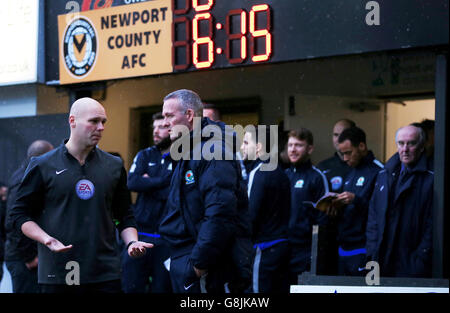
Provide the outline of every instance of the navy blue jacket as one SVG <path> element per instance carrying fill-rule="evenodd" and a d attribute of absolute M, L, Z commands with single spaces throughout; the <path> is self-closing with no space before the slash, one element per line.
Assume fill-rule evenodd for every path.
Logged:
<path fill-rule="evenodd" d="M 370 202 L 369 215 L 367 226 L 367 243 L 366 247 L 368 258 L 380 262 L 380 268 L 382 276 L 426 277 L 431 275 L 432 222 L 432 207 L 434 172 L 427 170 L 427 158 L 423 155 L 405 182 L 399 188 L 396 196 L 394 191 L 401 164 L 397 153 L 386 163 L 385 170 L 381 171 L 377 179 L 374 192 Z M 386 237 L 386 231 L 389 226 L 386 221 L 391 210 L 406 210 L 412 214 L 404 215 L 393 227 L 395 236 Z M 394 271 L 387 271 L 387 268 L 396 260 Z M 402 237 L 401 244 L 396 244 Z"/>
<path fill-rule="evenodd" d="M 326 177 L 329 183 L 329 187 L 330 191 L 337 193 L 341 193 L 343 189 L 344 183 L 348 174 L 351 170 L 351 167 L 347 165 L 347 163 L 340 158 L 336 151 L 333 156 L 329 158 L 324 160 L 317 164 L 317 168 L 321 170 Z"/>
<path fill-rule="evenodd" d="M 264 163 L 260 159 L 246 163 L 246 167 L 249 179 L 248 185 L 249 211 L 253 229 L 252 239 L 254 243 L 259 243 L 271 241 L 279 239 L 287 239 L 290 208 L 290 183 L 288 178 L 284 171 L 278 166 L 274 171 L 261 171 L 259 166 Z"/>
<path fill-rule="evenodd" d="M 155 146 L 139 151 L 134 160 L 129 172 L 127 185 L 130 191 L 138 192 L 137 200 L 134 206 L 134 213 L 139 232 L 143 232 L 155 234 L 158 232 L 158 228 L 163 216 L 165 216 L 165 205 L 169 192 L 169 188 L 172 171 L 172 162 L 168 154 L 163 157 L 159 149 Z M 148 174 L 150 177 L 143 177 L 144 174 Z"/>
<path fill-rule="evenodd" d="M 237 226 L 238 198 L 237 194 L 240 187 L 240 164 L 235 160 L 205 160 L 202 154 L 199 161 L 193 157 L 205 147 L 214 148 L 213 141 L 222 146 L 224 155 L 227 151 L 225 147 L 224 138 L 215 141 L 210 137 L 202 137 L 200 144 L 193 146 L 193 133 L 191 130 L 190 137 L 191 146 L 189 159 L 185 157 L 178 161 L 173 173 L 168 200 L 166 205 L 167 214 L 163 219 L 159 229 L 162 236 L 168 243 L 171 249 L 171 256 L 174 257 L 189 253 L 193 265 L 201 269 L 208 269 L 215 265 L 223 255 L 225 249 L 236 231 Z M 204 117 L 201 124 L 202 129 L 209 125 L 218 125 L 223 129 L 226 124 L 214 122 Z"/>
<path fill-rule="evenodd" d="M 328 192 L 328 184 L 325 175 L 319 170 L 313 166 L 310 160 L 306 162 L 286 169 L 286 173 L 290 181 L 291 195 L 291 207 L 289 225 L 289 239 L 291 243 L 304 246 L 310 248 L 312 237 L 312 226 L 316 224 L 322 225 L 327 222 L 327 218 L 325 214 L 305 203 L 305 201 L 316 202 L 325 194 Z"/>
<path fill-rule="evenodd" d="M 24 263 L 32 261 L 37 255 L 37 243 L 33 240 L 27 237 L 19 230 L 13 227 L 13 222 L 11 218 L 12 207 L 15 201 L 17 191 L 19 187 L 28 164 L 29 160 L 27 159 L 12 175 L 9 182 L 9 190 L 8 194 L 5 227 L 6 231 L 5 254 L 5 261 L 21 261 Z"/>
<path fill-rule="evenodd" d="M 356 167 L 348 174 L 344 187 L 344 191 L 355 193 L 355 197 L 352 203 L 344 207 L 338 219 L 338 244 L 345 250 L 351 250 L 365 247 L 366 239 L 366 230 L 369 202 L 371 196 L 374 188 L 377 175 L 383 168 L 382 163 L 376 159 L 370 150 L 367 155 L 361 160 L 360 164 Z"/>

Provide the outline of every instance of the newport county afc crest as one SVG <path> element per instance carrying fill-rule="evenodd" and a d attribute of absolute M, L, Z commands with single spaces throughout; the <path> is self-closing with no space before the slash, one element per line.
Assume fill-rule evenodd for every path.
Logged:
<path fill-rule="evenodd" d="M 96 31 L 92 24 L 87 18 L 78 16 L 77 18 L 73 19 L 67 27 L 64 36 L 62 51 L 63 54 L 65 67 L 72 76 L 80 79 L 89 74 L 96 61 L 98 47 Z"/>

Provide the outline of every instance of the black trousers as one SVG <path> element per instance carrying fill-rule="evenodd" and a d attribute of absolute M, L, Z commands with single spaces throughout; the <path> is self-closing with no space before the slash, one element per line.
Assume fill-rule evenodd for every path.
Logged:
<path fill-rule="evenodd" d="M 216 264 L 210 268 L 208 270 L 207 274 L 200 278 L 195 274 L 192 262 L 190 259 L 190 253 L 182 256 L 174 258 L 171 258 L 170 269 L 170 276 L 174 293 L 201 293 L 222 294 L 227 292 L 228 283 L 231 277 L 231 271 L 228 263 L 220 261 L 220 264 Z"/>
<path fill-rule="evenodd" d="M 154 247 L 146 250 L 146 254 L 139 258 L 132 258 L 129 256 L 126 247 L 122 252 L 122 288 L 125 293 L 145 293 L 149 292 L 154 293 L 171 293 L 172 290 L 169 273 L 164 266 L 164 262 L 169 256 L 169 249 L 165 243 L 159 238 L 153 238 L 139 234 L 139 240 L 142 241 L 153 243 Z"/>
<path fill-rule="evenodd" d="M 356 254 L 358 255 L 346 256 L 339 256 L 338 263 L 338 275 L 345 276 L 364 276 L 366 273 L 365 269 L 365 265 L 366 255 L 364 254 Z"/>
<path fill-rule="evenodd" d="M 289 293 L 289 287 L 288 275 L 289 269 L 289 249 L 288 242 L 284 241 L 262 250 L 259 248 L 255 249 L 253 268 L 253 281 L 252 292 L 257 293 Z"/>
<path fill-rule="evenodd" d="M 5 261 L 6 265 L 9 272 L 11 276 L 13 293 L 39 293 L 40 289 L 37 280 L 38 280 L 37 275 L 37 268 L 30 270 L 26 267 L 25 263 L 21 261 Z"/>

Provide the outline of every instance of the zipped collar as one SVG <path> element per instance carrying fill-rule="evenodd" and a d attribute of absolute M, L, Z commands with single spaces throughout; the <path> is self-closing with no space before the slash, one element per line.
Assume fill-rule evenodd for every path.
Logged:
<path fill-rule="evenodd" d="M 312 164 L 311 159 L 308 159 L 307 161 L 296 164 L 291 164 L 290 169 L 295 172 L 305 170 L 312 168 Z"/>

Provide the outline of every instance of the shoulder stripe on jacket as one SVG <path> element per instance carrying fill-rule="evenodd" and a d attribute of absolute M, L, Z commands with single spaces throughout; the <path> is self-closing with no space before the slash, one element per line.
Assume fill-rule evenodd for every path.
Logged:
<path fill-rule="evenodd" d="M 372 161 L 378 166 L 381 168 L 384 168 L 384 166 L 379 160 L 375 159 Z"/>
<path fill-rule="evenodd" d="M 321 172 L 323 171 L 321 171 L 314 166 L 312 166 L 313 169 L 320 174 L 323 180 L 325 189 L 325 194 L 329 192 L 329 188 L 328 183 L 326 176 Z"/>

